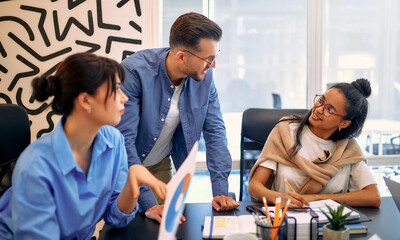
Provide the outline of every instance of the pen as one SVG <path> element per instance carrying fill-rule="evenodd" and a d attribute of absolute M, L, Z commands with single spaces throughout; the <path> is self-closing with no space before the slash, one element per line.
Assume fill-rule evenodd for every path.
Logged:
<path fill-rule="evenodd" d="M 271 222 L 272 224 L 271 218 L 269 214 L 267 202 L 265 197 L 263 197 L 263 202 L 266 213 L 266 215 L 270 223 Z"/>
<path fill-rule="evenodd" d="M 295 193 L 296 193 L 290 184 L 287 180 L 286 177 L 284 180 L 285 182 L 294 194 Z M 303 204 L 303 207 L 307 206 L 303 203 L 302 204 Z"/>

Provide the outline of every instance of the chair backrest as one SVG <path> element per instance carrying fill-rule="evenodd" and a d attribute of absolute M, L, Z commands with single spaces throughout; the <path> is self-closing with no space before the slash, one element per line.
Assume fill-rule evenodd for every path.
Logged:
<path fill-rule="evenodd" d="M 390 154 L 396 154 L 396 155 L 400 154 L 400 135 L 399 135 L 392 137 L 390 140 L 390 141 L 392 148 L 392 153 Z"/>
<path fill-rule="evenodd" d="M 302 115 L 307 113 L 308 109 L 269 109 L 251 108 L 244 111 L 242 118 L 241 140 L 240 147 L 240 182 L 239 201 L 245 201 L 250 200 L 247 190 L 248 182 L 248 178 L 250 171 L 258 157 L 271 131 L 274 127 L 277 121 L 279 121 L 283 116 L 294 115 Z"/>
<path fill-rule="evenodd" d="M 280 109 L 282 108 L 282 104 L 280 95 L 276 93 L 272 93 L 273 99 L 273 108 L 276 109 Z"/>
<path fill-rule="evenodd" d="M 17 105 L 11 104 L 0 104 L 0 183 L 0 197 L 5 191 L 5 190 L 11 186 L 11 176 L 14 165 L 20 154 L 30 143 L 30 124 L 27 112 L 26 113 L 25 109 Z"/>

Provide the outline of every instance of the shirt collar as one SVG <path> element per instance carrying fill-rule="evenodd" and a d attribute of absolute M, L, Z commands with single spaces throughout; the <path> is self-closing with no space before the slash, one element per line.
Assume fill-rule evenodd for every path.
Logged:
<path fill-rule="evenodd" d="M 167 74 L 166 65 L 166 59 L 168 55 L 171 50 L 170 48 L 166 48 L 166 51 L 162 52 L 160 55 L 160 60 L 161 74 L 163 75 L 163 79 L 166 79 L 166 84 L 168 84 L 168 86 L 172 84 L 173 85 L 170 79 Z M 192 77 L 188 76 L 182 80 L 183 84 L 182 88 L 182 92 L 185 90 L 186 86 L 186 84 L 190 78 Z"/>
<path fill-rule="evenodd" d="M 160 56 L 160 65 L 161 71 L 160 71 L 163 76 L 162 75 L 162 79 L 166 79 L 168 85 L 172 84 L 172 83 L 167 74 L 166 65 L 166 59 L 170 51 L 170 48 L 166 48 L 166 50 L 161 53 Z"/>
<path fill-rule="evenodd" d="M 69 143 L 64 131 L 63 126 L 67 118 L 64 115 L 61 120 L 60 120 L 52 134 L 52 144 L 55 157 L 58 164 L 61 172 L 65 175 L 74 169 L 79 168 L 76 163 Z M 95 138 L 94 141 L 93 151 L 91 165 L 92 165 L 94 160 L 103 152 L 108 148 L 114 148 L 115 144 L 111 142 L 104 134 L 102 130 L 100 129 Z"/>

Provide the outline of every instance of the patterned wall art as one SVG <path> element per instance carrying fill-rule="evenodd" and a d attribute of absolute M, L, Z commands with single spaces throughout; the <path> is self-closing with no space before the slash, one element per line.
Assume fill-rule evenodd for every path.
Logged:
<path fill-rule="evenodd" d="M 157 30 L 154 26 L 154 16 L 159 13 L 154 7 L 154 0 L 69 0 L 5 1 L 0 0 L 0 103 L 10 103 L 17 104 L 25 108 L 28 113 L 31 123 L 32 141 L 53 130 L 55 125 L 61 117 L 54 114 L 48 106 L 50 101 L 42 103 L 32 100 L 31 80 L 36 76 L 45 73 L 54 73 L 58 63 L 72 53 L 81 52 L 91 52 L 112 58 L 119 62 L 136 51 L 141 49 L 153 47 L 157 34 L 152 33 Z"/>

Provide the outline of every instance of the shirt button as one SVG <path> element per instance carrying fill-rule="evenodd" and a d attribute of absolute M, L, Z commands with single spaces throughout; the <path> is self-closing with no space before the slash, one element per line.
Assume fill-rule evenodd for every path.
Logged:
<path fill-rule="evenodd" d="M 171 101 L 170 97 L 169 99 L 168 97 L 168 101 Z"/>
<path fill-rule="evenodd" d="M 165 119 L 163 118 L 161 120 L 163 123 Z"/>
<path fill-rule="evenodd" d="M 174 86 L 172 85 L 169 86 L 172 88 L 174 88 Z"/>
<path fill-rule="evenodd" d="M 142 154 L 142 157 L 145 157 L 145 154 Z"/>
<path fill-rule="evenodd" d="M 154 141 L 158 140 L 156 139 L 158 138 L 154 138 Z"/>

